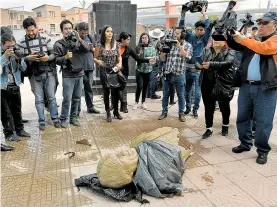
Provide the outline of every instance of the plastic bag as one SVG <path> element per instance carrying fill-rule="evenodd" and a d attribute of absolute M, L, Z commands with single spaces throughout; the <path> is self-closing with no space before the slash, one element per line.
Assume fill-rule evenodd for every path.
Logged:
<path fill-rule="evenodd" d="M 182 194 L 183 190 L 182 181 L 182 176 L 184 172 L 184 164 L 182 159 L 181 150 L 177 146 L 160 141 L 151 140 L 153 141 L 145 141 L 139 144 L 136 148 L 139 155 L 139 161 L 137 170 L 134 178 L 134 182 L 138 187 L 142 188 L 143 192 L 149 195 L 162 198 L 177 194 Z"/>
<path fill-rule="evenodd" d="M 134 183 L 133 182 L 121 188 L 116 189 L 108 188 L 103 187 L 100 182 L 98 178 L 96 173 L 89 175 L 79 177 L 81 178 L 75 179 L 75 185 L 78 187 L 85 187 L 85 186 L 89 187 L 94 191 L 104 196 L 109 197 L 115 199 L 119 201 L 125 201 L 127 202 L 133 200 L 131 199 L 135 199 L 138 201 L 143 204 L 145 203 L 149 203 L 149 201 L 145 199 L 142 199 L 142 191 L 138 189 Z"/>

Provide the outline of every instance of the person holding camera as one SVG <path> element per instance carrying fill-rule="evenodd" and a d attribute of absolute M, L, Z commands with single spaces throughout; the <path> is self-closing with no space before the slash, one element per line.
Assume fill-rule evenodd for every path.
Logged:
<path fill-rule="evenodd" d="M 150 61 L 152 63 L 144 63 L 138 62 L 136 72 L 136 80 L 137 86 L 135 96 L 135 104 L 132 109 L 136 110 L 138 107 L 138 105 L 141 93 L 142 93 L 141 104 L 141 108 L 143 109 L 147 109 L 147 107 L 145 103 L 147 92 L 148 87 L 150 79 L 150 75 L 153 69 L 153 63 L 154 62 Z M 136 52 L 140 58 L 146 58 L 153 61 L 153 57 L 156 57 L 156 51 L 154 47 L 150 44 L 150 37 L 148 33 L 142 33 L 140 37 L 139 42 L 136 48 Z M 157 62 L 154 59 L 155 63 Z"/>
<path fill-rule="evenodd" d="M 185 115 L 189 114 L 191 111 L 191 91 L 194 90 L 194 99 L 193 114 L 194 118 L 198 118 L 198 111 L 201 99 L 201 91 L 199 83 L 199 79 L 200 73 L 199 71 L 195 69 L 196 57 L 200 56 L 200 55 L 203 50 L 207 45 L 211 36 L 210 20 L 209 20 L 206 12 L 207 6 L 203 6 L 201 12 L 203 16 L 203 21 L 197 21 L 195 24 L 195 33 L 187 32 L 186 35 L 185 40 L 191 44 L 193 48 L 193 54 L 192 58 L 188 61 L 187 65 L 186 74 L 186 84 L 185 88 L 186 104 L 186 108 Z M 182 18 L 180 21 L 179 26 L 185 26 L 185 16 L 186 12 L 185 10 L 182 14 Z M 191 88 L 194 86 L 194 89 Z"/>
<path fill-rule="evenodd" d="M 176 90 L 178 98 L 179 114 L 179 118 L 181 122 L 185 122 L 184 107 L 185 102 L 184 97 L 185 77 L 185 73 L 187 61 L 191 59 L 193 53 L 193 49 L 191 44 L 185 41 L 185 31 L 183 27 L 177 27 L 174 32 L 174 36 L 177 40 L 177 43 L 170 48 L 170 52 L 167 54 L 161 53 L 161 60 L 166 63 L 164 67 L 163 88 L 162 111 L 162 113 L 158 119 L 161 120 L 167 117 L 168 111 L 169 94 L 170 90 L 169 89 L 171 84 L 173 84 Z"/>
<path fill-rule="evenodd" d="M 114 74 L 115 75 L 119 73 L 122 66 L 122 59 L 120 54 L 119 45 L 115 40 L 112 26 L 106 25 L 102 30 L 100 41 L 100 43 L 96 46 L 95 51 L 94 59 L 95 63 L 99 65 L 100 73 L 100 79 L 102 84 L 103 90 L 105 109 L 107 114 L 106 119 L 107 122 L 112 122 L 109 103 L 110 90 L 112 94 L 112 103 L 114 108 L 113 111 L 114 117 L 120 120 L 124 118 L 119 114 L 118 107 L 119 100 L 120 94 L 120 87 L 110 88 L 110 84 L 108 81 L 108 75 Z"/>
<path fill-rule="evenodd" d="M 62 39 L 55 42 L 54 47 L 54 52 L 56 59 L 56 64 L 61 66 L 62 73 L 63 89 L 63 96 L 62 109 L 60 119 L 62 128 L 68 128 L 70 123 L 75 126 L 80 126 L 78 118 L 78 110 L 82 93 L 82 89 L 84 72 L 85 65 L 84 54 L 90 52 L 91 48 L 79 35 L 77 31 L 73 31 L 73 23 L 66 19 L 60 23 L 60 28 L 63 35 Z M 69 123 L 68 122 L 69 118 Z"/>
<path fill-rule="evenodd" d="M 20 85 L 21 83 L 21 72 L 26 70 L 27 66 L 24 60 L 19 58 L 16 54 L 15 39 L 12 34 L 6 33 L 1 36 L 1 99 L 1 118 L 3 129 L 4 134 L 7 141 L 20 141 L 20 138 L 17 136 L 26 137 L 30 137 L 30 134 L 24 130 L 24 126 L 22 122 L 21 101 Z M 1 151 L 2 149 L 2 142 L 1 144 Z M 4 149 L 6 145 L 3 145 Z M 13 132 L 16 131 L 16 134 Z"/>
<path fill-rule="evenodd" d="M 93 102 L 93 73 L 95 69 L 94 66 L 93 54 L 95 50 L 95 45 L 96 45 L 94 37 L 88 33 L 89 27 L 88 28 L 88 23 L 84 22 L 80 22 L 77 26 L 77 30 L 81 39 L 83 39 L 90 47 L 90 51 L 86 53 L 84 53 L 84 72 L 83 81 L 84 87 L 85 99 L 87 107 L 87 112 L 90 113 L 94 114 L 98 114 L 101 112 L 95 108 Z M 80 102 L 78 110 L 78 115 L 81 111 L 81 99 Z"/>
<path fill-rule="evenodd" d="M 222 127 L 221 136 L 228 136 L 229 121 L 231 112 L 230 107 L 230 102 L 232 99 L 234 94 L 234 90 L 232 86 L 232 81 L 234 77 L 235 73 L 235 69 L 233 65 L 235 57 L 235 51 L 228 49 L 225 41 L 213 41 L 212 46 L 204 49 L 201 55 L 201 59 L 203 60 L 203 63 L 196 63 L 196 68 L 201 70 L 200 80 L 202 96 L 205 108 L 205 112 L 206 132 L 202 136 L 203 140 L 211 136 L 213 132 L 213 123 L 214 113 L 217 100 L 218 101 L 223 120 L 222 123 Z"/>
<path fill-rule="evenodd" d="M 258 156 L 256 160 L 257 164 L 265 164 L 267 161 L 267 156 L 271 149 L 269 142 L 270 135 L 273 127 L 273 121 L 276 107 L 277 91 L 277 30 L 277 12 L 266 12 L 261 18 L 257 19 L 259 40 L 251 39 L 240 34 L 239 32 L 229 37 L 227 42 L 229 47 L 243 52 L 242 62 L 236 76 L 235 87 L 240 87 L 239 92 L 238 101 L 237 128 L 240 142 L 240 145 L 231 149 L 235 153 L 241 153 L 245 151 L 250 151 L 251 147 L 253 146 L 251 133 L 249 133 L 251 126 L 251 115 L 253 111 L 256 121 L 255 145 L 257 149 Z"/>
<path fill-rule="evenodd" d="M 26 18 L 23 22 L 23 27 L 27 33 L 24 37 L 19 43 L 18 45 L 23 56 L 25 56 L 25 59 L 28 66 L 27 70 L 33 75 L 30 78 L 31 87 L 34 93 L 35 97 L 35 104 L 38 115 L 39 129 L 41 130 L 45 130 L 45 115 L 44 108 L 45 110 L 44 94 L 48 100 L 48 104 L 50 111 L 51 118 L 55 127 L 60 128 L 61 126 L 58 115 L 58 111 L 57 106 L 55 95 L 56 89 L 56 72 L 55 56 L 53 53 L 53 45 L 50 38 L 38 33 L 36 21 L 32 18 Z"/>

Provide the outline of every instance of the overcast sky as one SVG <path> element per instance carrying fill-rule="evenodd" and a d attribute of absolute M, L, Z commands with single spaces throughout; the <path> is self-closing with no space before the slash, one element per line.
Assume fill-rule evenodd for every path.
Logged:
<path fill-rule="evenodd" d="M 29 1 L 15 0 L 0 0 L 0 7 L 3 8 L 19 7 L 24 5 L 24 10 L 29 11 L 30 11 L 34 8 L 44 4 L 48 4 L 60 6 L 62 7 L 62 10 L 67 10 L 73 7 L 80 7 L 81 5 L 78 0 L 59 0 L 61 1 L 53 0 L 37 0 L 33 1 L 27 0 Z M 268 0 L 239 0 L 238 6 L 239 5 L 241 9 L 252 8 L 257 8 L 260 1 L 262 7 L 266 7 L 267 3 Z M 164 5 L 165 0 L 131 0 L 132 3 L 138 5 L 138 7 L 142 7 Z M 187 2 L 189 0 L 170 0 L 171 3 L 176 3 L 178 4 Z M 85 0 L 86 2 L 86 7 L 88 7 L 91 3 L 95 1 L 96 0 Z M 277 0 L 271 0 L 272 4 L 277 6 Z M 214 10 L 214 8 L 216 4 L 212 4 L 209 9 Z M 226 3 L 222 5 L 225 7 L 227 3 Z M 84 0 L 79 0 L 82 1 Z M 216 0 L 211 0 L 214 1 Z"/>

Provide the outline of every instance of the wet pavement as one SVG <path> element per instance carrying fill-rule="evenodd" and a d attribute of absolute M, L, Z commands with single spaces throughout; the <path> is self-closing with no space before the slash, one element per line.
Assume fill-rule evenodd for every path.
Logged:
<path fill-rule="evenodd" d="M 39 132 L 34 101 L 28 82 L 21 87 L 23 110 L 23 117 L 30 120 L 25 126 L 26 130 L 31 133 L 32 137 L 16 143 L 8 143 L 16 147 L 15 151 L 7 152 L 1 152 L 1 203 L 3 207 L 16 206 L 48 207 L 59 206 L 119 206 L 126 207 L 141 206 L 135 200 L 128 203 L 114 201 L 100 196 L 87 189 L 78 190 L 74 185 L 74 179 L 84 175 L 95 173 L 98 160 L 107 152 L 111 152 L 120 147 L 129 145 L 131 140 L 143 132 L 149 132 L 161 127 L 168 126 L 179 129 L 180 145 L 187 148 L 193 146 L 194 153 L 186 163 L 186 171 L 183 177 L 183 184 L 186 189 L 183 196 L 177 196 L 172 198 L 160 199 L 145 196 L 151 203 L 145 206 L 170 206 L 174 207 L 195 206 L 233 206 L 237 207 L 244 206 L 254 207 L 259 206 L 277 207 L 277 119 L 275 118 L 271 139 L 272 150 L 269 156 L 268 163 L 263 166 L 256 164 L 255 160 L 257 155 L 254 148 L 249 152 L 238 154 L 233 154 L 230 149 L 238 144 L 235 122 L 237 92 L 231 104 L 232 111 L 229 136 L 225 137 L 220 136 L 221 124 L 221 112 L 215 112 L 214 125 L 214 133 L 212 137 L 206 140 L 201 140 L 201 135 L 205 132 L 204 112 L 202 102 L 199 114 L 199 118 L 195 119 L 189 115 L 185 123 L 178 121 L 177 104 L 169 109 L 169 117 L 159 122 L 157 118 L 160 114 L 161 100 L 147 100 L 148 112 L 141 109 L 135 111 L 129 106 L 129 114 L 123 114 L 124 120 L 115 120 L 111 123 L 106 123 L 104 109 L 100 96 L 95 96 L 95 105 L 102 113 L 98 115 L 87 114 L 84 99 L 82 99 L 81 127 L 72 127 L 68 129 L 56 129 L 49 123 L 45 132 Z M 92 146 L 76 144 L 77 140 L 87 139 Z M 62 89 L 60 85 L 57 94 L 57 101 L 60 106 L 62 99 L 61 94 Z M 128 95 L 129 104 L 134 104 L 134 94 Z M 69 155 L 63 155 L 68 152 L 75 152 L 75 156 L 69 160 Z"/>

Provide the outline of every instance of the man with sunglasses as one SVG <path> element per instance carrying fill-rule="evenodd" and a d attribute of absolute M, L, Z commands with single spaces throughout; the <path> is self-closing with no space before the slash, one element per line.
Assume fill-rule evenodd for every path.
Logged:
<path fill-rule="evenodd" d="M 202 13 L 204 21 L 197 21 L 195 24 L 195 33 L 187 32 L 186 35 L 185 40 L 192 45 L 193 49 L 193 55 L 192 57 L 189 61 L 186 66 L 186 79 L 185 90 L 186 108 L 185 115 L 189 114 L 191 111 L 191 104 L 192 106 L 191 99 L 191 91 L 194 90 L 194 99 L 193 114 L 194 118 L 198 118 L 198 111 L 201 98 L 201 90 L 199 84 L 199 79 L 200 71 L 195 70 L 196 58 L 198 55 L 199 57 L 201 53 L 208 43 L 211 36 L 210 20 L 208 18 L 206 11 L 207 7 L 203 6 L 201 13 Z M 182 12 L 181 17 L 181 19 L 179 23 L 179 26 L 184 26 L 185 24 L 185 14 L 186 13 Z M 196 88 L 192 89 L 193 85 Z"/>
<path fill-rule="evenodd" d="M 233 36 L 228 39 L 228 45 L 232 48 L 243 52 L 243 56 L 240 68 L 240 80 L 241 84 L 239 92 L 238 102 L 237 128 L 241 144 L 231 150 L 235 153 L 241 153 L 245 151 L 249 151 L 253 145 L 251 131 L 251 113 L 254 112 L 256 121 L 256 126 L 255 145 L 257 149 L 258 156 L 256 160 L 257 164 L 266 164 L 268 154 L 271 149 L 269 142 L 270 135 L 273 127 L 273 120 L 275 112 L 277 95 L 277 31 L 277 12 L 268 12 L 259 19 L 257 19 L 258 29 L 258 34 L 260 38 L 260 41 L 246 37 L 237 32 Z"/>

